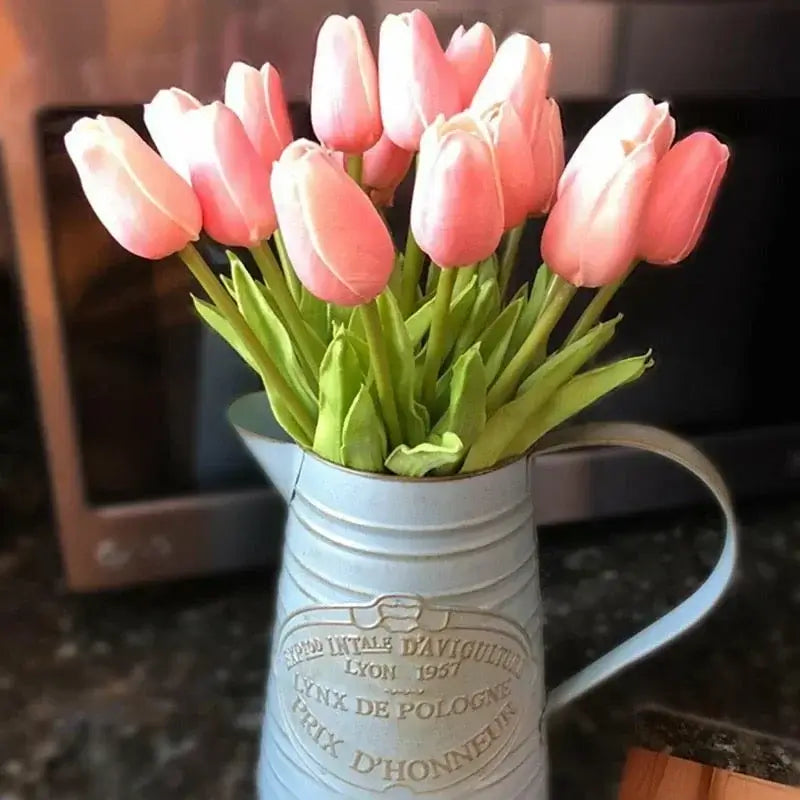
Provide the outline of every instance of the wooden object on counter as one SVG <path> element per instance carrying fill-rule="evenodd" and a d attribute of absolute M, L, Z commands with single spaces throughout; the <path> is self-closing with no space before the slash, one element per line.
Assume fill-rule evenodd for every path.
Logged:
<path fill-rule="evenodd" d="M 698 763 L 664 753 L 659 753 L 639 748 L 635 748 L 629 751 L 618 800 L 800 800 L 800 788 L 792 787 Z"/>

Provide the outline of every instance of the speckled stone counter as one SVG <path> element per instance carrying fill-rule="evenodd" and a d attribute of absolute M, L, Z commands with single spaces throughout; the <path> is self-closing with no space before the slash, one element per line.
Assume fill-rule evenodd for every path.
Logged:
<path fill-rule="evenodd" d="M 0 536 L 0 800 L 251 800 L 274 578 L 271 571 L 133 590 L 115 595 L 69 596 L 60 585 L 58 557 L 50 530 L 29 528 Z M 553 800 L 613 800 L 627 745 L 635 742 L 680 749 L 684 757 L 708 757 L 710 739 L 706 726 L 649 722 L 641 707 L 657 705 L 737 727 L 726 728 L 727 767 L 752 769 L 752 736 L 800 737 L 800 503 L 752 507 L 743 513 L 743 553 L 735 587 L 710 619 L 675 645 L 601 687 L 553 719 L 550 730 Z M 700 511 L 546 530 L 542 532 L 542 566 L 547 614 L 548 682 L 553 685 L 682 599 L 705 577 L 717 554 L 720 538 L 717 519 Z M 800 786 L 800 751 L 788 740 L 758 767 L 765 776 Z"/>

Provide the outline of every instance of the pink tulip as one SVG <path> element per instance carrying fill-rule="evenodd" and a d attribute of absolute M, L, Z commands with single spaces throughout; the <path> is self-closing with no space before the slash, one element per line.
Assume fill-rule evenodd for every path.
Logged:
<path fill-rule="evenodd" d="M 467 112 L 463 112 L 446 121 L 441 116 L 426 131 L 422 137 L 411 210 L 411 229 L 420 247 L 441 267 L 467 266 L 490 256 L 498 246 L 504 227 L 503 195 L 498 164 L 488 129 Z"/>
<path fill-rule="evenodd" d="M 488 109 L 481 117 L 488 129 L 491 141 L 494 146 L 503 196 L 504 220 L 504 228 L 509 229 L 515 227 L 524 221 L 532 209 L 531 201 L 536 183 L 533 155 L 528 140 L 527 134 L 512 104 L 508 101 Z"/>
<path fill-rule="evenodd" d="M 585 163 L 558 198 L 549 216 L 542 236 L 541 247 L 543 259 L 553 271 L 574 285 L 595 287 L 611 283 L 622 277 L 631 266 L 637 253 L 638 235 L 642 215 L 657 162 L 655 147 L 651 141 L 636 145 L 629 142 L 618 142 L 616 150 L 607 147 L 605 159 Z"/>
<path fill-rule="evenodd" d="M 202 207 L 204 228 L 214 239 L 226 245 L 249 247 L 270 236 L 276 228 L 275 213 L 269 189 L 269 171 L 250 141 L 241 122 L 231 109 L 219 102 L 186 113 L 185 120 L 186 141 L 192 184 Z"/>
<path fill-rule="evenodd" d="M 201 107 L 201 102 L 183 89 L 173 88 L 160 90 L 154 97 L 152 101 L 144 106 L 144 121 L 148 131 L 156 147 L 164 160 L 188 182 L 190 179 L 188 166 L 185 155 L 185 138 L 182 131 L 181 119 L 186 112 Z"/>
<path fill-rule="evenodd" d="M 494 58 L 496 50 L 496 42 L 494 34 L 490 27 L 484 23 L 478 21 L 467 31 L 463 25 L 459 26 L 453 34 L 445 54 L 455 71 L 460 91 L 462 109 L 469 106 L 479 85 L 486 74 Z"/>
<path fill-rule="evenodd" d="M 388 229 L 367 196 L 342 168 L 335 155 L 309 140 L 297 140 L 288 147 L 274 167 L 271 182 L 278 219 L 288 254 L 301 281 L 311 293 L 322 300 L 344 306 L 354 306 L 370 301 L 386 287 L 394 265 L 394 248 Z"/>
<path fill-rule="evenodd" d="M 534 187 L 531 201 L 532 215 L 537 216 L 547 215 L 555 200 L 559 180 L 564 169 L 565 160 L 564 149 L 564 137 L 560 110 L 556 101 L 552 98 L 547 100 L 542 110 L 537 134 L 532 147 L 532 154 L 534 165 Z"/>
<path fill-rule="evenodd" d="M 642 258 L 654 264 L 669 265 L 682 261 L 693 251 L 704 228 L 726 170 L 729 158 L 729 149 L 708 132 L 700 131 L 692 134 L 677 143 L 658 164 L 642 220 L 639 237 L 639 252 Z"/>
<path fill-rule="evenodd" d="M 562 193 L 573 176 L 589 161 L 604 158 L 605 149 L 617 150 L 619 140 L 623 140 L 638 144 L 652 140 L 657 160 L 664 156 L 672 143 L 675 133 L 675 121 L 670 112 L 668 103 L 664 102 L 656 105 L 650 97 L 641 93 L 627 95 L 591 128 L 579 145 L 567 164 L 559 182 L 558 195 Z"/>
<path fill-rule="evenodd" d="M 538 111 L 546 98 L 551 67 L 551 55 L 549 44 L 540 44 L 530 37 L 520 33 L 514 33 L 501 44 L 491 65 L 476 91 L 471 104 L 472 109 L 481 113 L 497 103 L 509 100 L 514 107 L 527 133 L 530 141 L 534 140 L 538 119 Z"/>
<path fill-rule="evenodd" d="M 374 145 L 380 137 L 382 130 L 378 86 L 378 75 L 374 57 L 361 20 L 355 16 L 332 15 L 327 18 L 319 32 L 313 71 L 311 94 L 311 119 L 316 137 L 329 148 L 352 154 L 360 154 Z"/>
<path fill-rule="evenodd" d="M 412 152 L 418 150 L 423 131 L 440 114 L 450 117 L 461 108 L 460 92 L 455 71 L 445 56 L 430 20 L 424 12 L 416 9 L 407 13 L 387 15 L 381 26 L 379 54 L 379 81 L 381 112 L 386 133 L 399 147 Z"/>
<path fill-rule="evenodd" d="M 384 132 L 377 144 L 364 153 L 362 180 L 363 184 L 370 189 L 379 191 L 379 197 L 391 198 L 395 190 L 407 174 L 413 159 L 413 153 L 399 148 Z M 379 205 L 391 204 L 383 202 Z"/>
<path fill-rule="evenodd" d="M 199 237 L 202 221 L 200 205 L 190 186 L 152 150 L 136 132 L 118 118 L 100 116 L 96 119 L 81 118 L 65 136 L 66 149 L 77 170 L 86 197 L 100 220 L 117 242 L 134 254 L 149 259 L 159 259 L 178 251 Z"/>
<path fill-rule="evenodd" d="M 239 117 L 250 140 L 264 163 L 269 169 L 292 140 L 293 136 L 286 102 L 279 73 L 271 64 L 267 63 L 259 70 L 242 62 L 235 62 L 230 66 L 225 85 L 225 103 Z"/>

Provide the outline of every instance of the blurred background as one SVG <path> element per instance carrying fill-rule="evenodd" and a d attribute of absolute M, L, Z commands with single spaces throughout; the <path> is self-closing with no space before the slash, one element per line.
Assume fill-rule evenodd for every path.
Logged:
<path fill-rule="evenodd" d="M 653 348 L 657 366 L 647 377 L 588 412 L 590 417 L 649 421 L 695 438 L 718 460 L 741 497 L 793 491 L 800 475 L 800 422 L 790 345 L 799 283 L 791 250 L 799 153 L 788 120 L 800 98 L 800 61 L 794 56 L 800 30 L 797 3 L 760 1 L 520 2 L 349 0 L 286 2 L 186 0 L 83 0 L 81 14 L 47 0 L 5 0 L 0 6 L 0 83 L 5 99 L 0 114 L 3 156 L 0 215 L 0 269 L 4 358 L 0 399 L 0 470 L 4 513 L 29 510 L 51 499 L 69 583 L 76 588 L 93 588 L 250 565 L 274 558 L 274 540 L 262 531 L 279 524 L 281 510 L 225 422 L 224 409 L 240 393 L 257 388 L 254 377 L 214 335 L 200 326 L 187 299 L 192 281 L 177 258 L 154 263 L 135 258 L 116 245 L 92 214 L 63 147 L 63 135 L 78 116 L 102 111 L 120 116 L 144 133 L 141 106 L 161 86 L 180 85 L 205 100 L 220 96 L 226 68 L 236 58 L 258 65 L 269 58 L 283 74 L 297 135 L 310 135 L 307 96 L 316 30 L 327 12 L 359 13 L 373 37 L 384 14 L 420 6 L 431 14 L 445 42 L 456 25 L 484 17 L 501 36 L 520 28 L 551 44 L 555 54 L 552 94 L 562 103 L 569 150 L 604 110 L 627 91 L 646 89 L 659 99 L 671 100 L 681 135 L 697 127 L 710 128 L 732 146 L 732 165 L 707 234 L 699 250 L 679 269 L 640 268 L 613 304 L 627 313 L 614 348 L 621 354 Z M 671 469 L 638 456 L 602 453 L 543 458 L 538 465 L 539 520 L 553 522 L 615 515 L 692 502 L 697 489 Z M 539 262 L 537 225 L 530 225 L 516 279 L 527 280 Z M 405 220 L 410 186 L 403 187 L 393 218 Z"/>

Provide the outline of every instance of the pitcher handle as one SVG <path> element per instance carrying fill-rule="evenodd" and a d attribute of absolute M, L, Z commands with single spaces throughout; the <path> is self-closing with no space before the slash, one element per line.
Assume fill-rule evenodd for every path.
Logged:
<path fill-rule="evenodd" d="M 553 433 L 543 438 L 531 453 L 531 457 L 577 448 L 596 446 L 624 446 L 663 456 L 685 468 L 702 481 L 711 492 L 722 510 L 726 525 L 724 545 L 716 565 L 704 583 L 690 596 L 669 612 L 562 683 L 549 694 L 545 712 L 546 717 L 565 706 L 602 682 L 680 636 L 700 621 L 717 603 L 725 592 L 733 576 L 736 560 L 738 531 L 729 491 L 721 475 L 709 460 L 694 446 L 673 434 L 650 426 L 627 423 L 589 423 Z"/>

